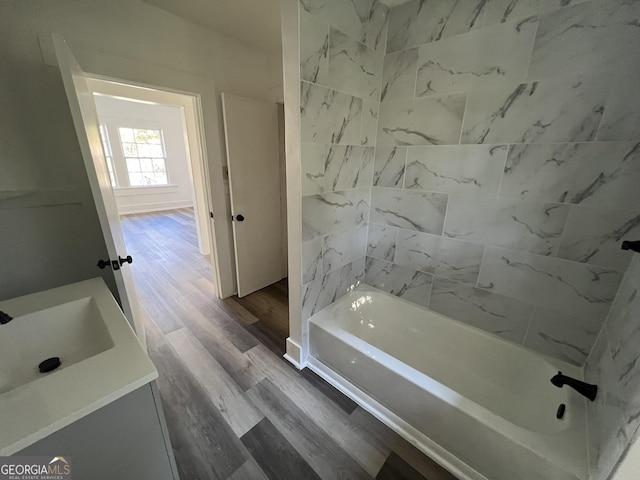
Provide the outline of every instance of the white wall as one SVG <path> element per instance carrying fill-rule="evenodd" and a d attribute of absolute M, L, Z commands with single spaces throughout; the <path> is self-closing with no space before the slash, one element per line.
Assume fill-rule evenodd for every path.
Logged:
<path fill-rule="evenodd" d="M 201 96 L 210 177 L 220 179 L 225 161 L 220 144 L 218 93 L 223 91 L 274 101 L 282 97 L 279 55 L 256 49 L 186 21 L 138 0 L 74 1 L 21 0 L 0 3 L 0 64 L 2 68 L 0 79 L 0 126 L 4 132 L 0 141 L 0 173 L 9 178 L 12 185 L 26 185 L 46 193 L 14 200 L 0 200 L 0 224 L 4 233 L 0 236 L 0 298 L 7 298 L 103 274 L 113 286 L 111 273 L 96 269 L 95 262 L 106 253 L 58 69 L 44 64 L 38 40 L 55 32 L 65 36 L 84 69 L 93 73 L 194 92 Z M 216 244 L 221 252 L 229 252 L 231 243 L 228 194 L 215 190 Z M 219 257 L 224 278 L 233 277 L 233 258 L 227 253 Z"/>
<path fill-rule="evenodd" d="M 109 131 L 111 146 L 115 163 L 121 165 L 119 171 L 120 175 L 126 175 L 124 159 L 119 141 L 118 127 L 161 129 L 163 136 L 169 185 L 149 187 L 129 187 L 121 185 L 114 189 L 119 214 L 127 214 L 193 207 L 193 186 L 187 153 L 183 112 L 181 107 L 151 104 L 110 97 L 96 94 L 95 99 L 99 120 Z"/>

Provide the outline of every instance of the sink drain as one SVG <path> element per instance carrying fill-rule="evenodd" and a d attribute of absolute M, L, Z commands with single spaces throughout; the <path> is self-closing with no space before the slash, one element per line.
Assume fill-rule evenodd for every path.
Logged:
<path fill-rule="evenodd" d="M 39 369 L 40 373 L 47 373 L 52 371 L 58 368 L 61 364 L 60 358 L 58 357 L 53 357 L 42 361 L 39 365 Z"/>

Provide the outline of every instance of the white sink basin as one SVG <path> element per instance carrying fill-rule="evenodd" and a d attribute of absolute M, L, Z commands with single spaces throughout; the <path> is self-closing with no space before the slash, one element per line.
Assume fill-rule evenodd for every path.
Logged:
<path fill-rule="evenodd" d="M 59 357 L 61 361 L 60 370 L 114 347 L 113 341 L 106 326 L 100 310 L 92 297 L 87 297 L 17 317 L 9 323 L 3 326 L 0 332 L 0 394 L 42 377 L 37 366 L 44 360 L 53 357 Z"/>
<path fill-rule="evenodd" d="M 0 455 L 10 455 L 157 378 L 157 371 L 149 359 L 119 307 L 100 277 L 83 282 L 0 302 L 0 310 L 14 318 L 8 323 L 0 326 Z M 42 361 L 52 357 L 59 357 L 61 365 L 51 373 L 40 373 L 38 366 Z"/>

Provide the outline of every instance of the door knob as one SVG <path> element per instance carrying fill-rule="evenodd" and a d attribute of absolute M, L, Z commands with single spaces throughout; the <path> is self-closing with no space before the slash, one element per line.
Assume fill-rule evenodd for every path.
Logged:
<path fill-rule="evenodd" d="M 240 222 L 244 221 L 244 216 L 240 214 L 235 216 L 236 220 Z"/>
<path fill-rule="evenodd" d="M 109 259 L 105 260 L 99 260 L 97 264 L 97 265 L 100 269 L 104 269 L 106 267 L 111 265 L 111 263 Z"/>
<path fill-rule="evenodd" d="M 118 257 L 120 266 L 124 265 L 126 263 L 131 264 L 133 261 L 132 256 L 128 255 L 126 258 Z"/>

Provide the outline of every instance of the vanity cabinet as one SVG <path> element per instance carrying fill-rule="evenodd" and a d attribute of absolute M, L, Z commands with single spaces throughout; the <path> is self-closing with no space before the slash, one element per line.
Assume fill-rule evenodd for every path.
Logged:
<path fill-rule="evenodd" d="M 73 478 L 85 480 L 139 480 L 143 479 L 164 480 L 179 480 L 158 392 L 154 383 L 149 383 L 20 451 L 14 455 L 63 456 L 71 459 Z"/>

